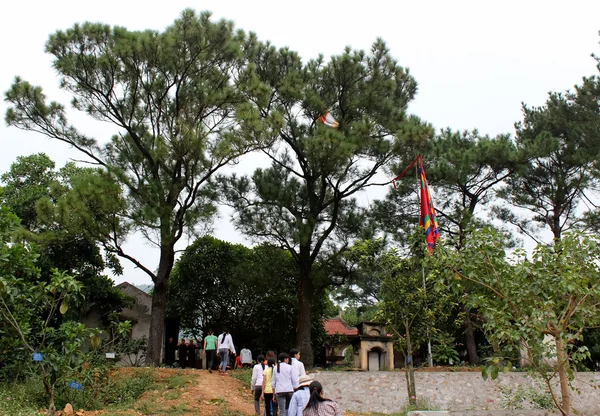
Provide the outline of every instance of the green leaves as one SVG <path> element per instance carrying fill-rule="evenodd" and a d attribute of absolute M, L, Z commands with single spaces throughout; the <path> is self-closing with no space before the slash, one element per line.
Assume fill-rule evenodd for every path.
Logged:
<path fill-rule="evenodd" d="M 512 365 L 511 361 L 500 357 L 494 357 L 485 360 L 489 363 L 483 367 L 481 373 L 484 380 L 490 378 L 495 381 L 500 373 L 500 372 L 507 373 L 512 369 Z"/>
<path fill-rule="evenodd" d="M 439 246 L 431 264 L 437 263 L 438 279 L 450 288 L 456 285 L 456 275 L 460 276 L 460 281 L 469 283 L 470 303 L 478 307 L 485 319 L 483 327 L 490 342 L 508 353 L 511 359 L 522 358 L 538 376 L 550 381 L 558 372 L 561 379 L 563 402 L 569 404 L 568 378 L 572 376 L 571 365 L 579 363 L 589 357 L 589 351 L 580 345 L 583 330 L 587 327 L 596 327 L 600 322 L 600 239 L 595 235 L 572 233 L 564 234 L 562 239 L 552 246 L 538 245 L 529 259 L 523 250 L 517 250 L 508 256 L 504 250 L 505 238 L 494 230 L 484 229 L 473 234 L 461 251 L 449 250 Z M 495 378 L 500 370 L 507 371 L 508 365 L 503 358 L 494 358 L 481 374 L 485 377 Z M 556 366 L 556 371 L 548 371 L 551 365 Z"/>
<path fill-rule="evenodd" d="M 528 157 L 528 161 L 508 182 L 500 194 L 510 205 L 523 208 L 532 212 L 533 216 L 529 218 L 516 217 L 506 210 L 500 210 L 501 217 L 519 226 L 522 231 L 533 237 L 537 237 L 535 230 L 530 221 L 550 229 L 555 239 L 560 239 L 563 231 L 578 227 L 582 216 L 581 204 L 587 199 L 586 194 L 593 191 L 598 183 L 594 168 L 598 154 L 598 127 L 600 123 L 597 101 L 599 96 L 596 91 L 595 102 L 590 102 L 590 98 L 579 86 L 576 93 L 550 93 L 544 107 L 530 107 L 523 105 L 524 120 L 517 124 L 517 148 Z"/>

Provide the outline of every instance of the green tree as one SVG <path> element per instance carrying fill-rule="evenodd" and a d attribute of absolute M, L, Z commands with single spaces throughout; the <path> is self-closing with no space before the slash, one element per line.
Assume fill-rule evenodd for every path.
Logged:
<path fill-rule="evenodd" d="M 552 246 L 538 244 L 530 260 L 521 248 L 509 256 L 505 252 L 507 240 L 495 232 L 488 229 L 473 234 L 462 251 L 439 250 L 431 261 L 438 262 L 440 274 L 439 284 L 446 290 L 453 286 L 461 286 L 467 281 L 479 288 L 470 298 L 472 306 L 479 307 L 485 318 L 484 329 L 488 337 L 514 355 L 518 355 L 522 346 L 526 348 L 531 367 L 544 381 L 556 406 L 563 415 L 571 414 L 570 381 L 574 374 L 570 363 L 577 363 L 590 356 L 588 349 L 577 344 L 582 340 L 584 328 L 599 325 L 600 309 L 600 272 L 597 266 L 600 259 L 600 239 L 594 236 L 567 233 Z M 544 362 L 553 349 L 543 338 L 547 335 L 554 339 L 557 362 L 556 368 L 549 368 Z M 492 365 L 483 370 L 484 376 L 491 375 L 494 379 L 498 373 L 498 365 Z M 558 375 L 560 385 L 560 398 L 554 390 L 553 379 Z"/>
<path fill-rule="evenodd" d="M 196 336 L 203 334 L 210 328 L 217 330 L 224 326 L 234 334 L 236 344 L 284 351 L 295 347 L 296 332 L 294 322 L 298 310 L 297 285 L 298 274 L 296 262 L 286 250 L 267 244 L 260 245 L 251 249 L 219 240 L 209 236 L 198 239 L 187 248 L 176 264 L 169 291 L 169 312 L 180 319 L 182 328 Z M 319 300 L 315 315 L 316 321 L 320 323 L 325 304 Z M 312 331 L 318 334 L 318 327 Z"/>
<path fill-rule="evenodd" d="M 486 223 L 482 213 L 494 199 L 495 191 L 516 171 L 522 158 L 508 134 L 494 137 L 484 136 L 476 130 L 459 132 L 444 128 L 423 150 L 425 168 L 429 185 L 434 189 L 434 201 L 441 232 L 451 240 L 456 242 L 458 251 L 464 245 L 470 232 Z M 418 223 L 419 207 L 418 186 L 410 173 L 396 185 L 397 189 L 391 190 L 383 201 L 375 201 L 371 214 L 374 222 L 386 233 L 392 236 L 399 245 L 407 241 L 410 224 Z M 477 364 L 479 360 L 475 338 L 475 325 L 472 318 L 472 311 L 463 307 L 464 315 L 465 343 L 471 363 Z M 396 171 L 403 171 L 405 166 L 397 166 Z M 458 299 L 467 299 L 462 292 Z"/>
<path fill-rule="evenodd" d="M 506 185 L 499 193 L 510 206 L 496 209 L 502 219 L 516 225 L 519 230 L 539 243 L 540 239 L 536 225 L 548 228 L 552 233 L 554 239 L 559 241 L 563 232 L 583 225 L 582 218 L 588 210 L 583 203 L 590 198 L 585 194 L 590 192 L 598 185 L 592 173 L 598 154 L 598 127 L 600 119 L 597 102 L 595 112 L 582 103 L 579 92 L 550 93 L 545 105 L 540 107 L 530 107 L 523 105 L 524 120 L 516 124 L 517 133 L 516 140 L 517 148 L 529 154 L 529 162 L 516 174 L 507 179 Z M 514 212 L 514 207 L 523 209 L 532 215 L 520 216 Z"/>
<path fill-rule="evenodd" d="M 304 64 L 296 53 L 284 48 L 278 50 L 269 44 L 257 46 L 250 60 L 256 68 L 256 77 L 247 79 L 246 91 L 261 119 L 252 126 L 256 136 L 269 138 L 274 144 L 263 151 L 271 162 L 271 167 L 257 169 L 251 177 L 230 176 L 225 182 L 224 189 L 228 202 L 235 208 L 234 223 L 241 232 L 259 241 L 272 242 L 289 250 L 298 265 L 299 273 L 298 287 L 299 311 L 297 322 L 298 345 L 303 352 L 303 360 L 310 367 L 313 363 L 311 332 L 314 294 L 323 291 L 343 268 L 339 268 L 339 253 L 348 245 L 348 240 L 358 235 L 366 219 L 354 198 L 360 191 L 375 184 L 375 177 L 395 156 L 411 151 L 413 145 L 429 138 L 430 129 L 415 117 L 407 115 L 407 106 L 416 93 L 417 85 L 413 77 L 393 59 L 383 41 L 377 40 L 369 53 L 347 49 L 327 62 L 321 56 Z M 317 120 L 329 110 L 340 126 L 332 129 Z M 325 280 L 312 272 L 317 261 L 324 267 L 333 267 Z"/>
<path fill-rule="evenodd" d="M 103 272 L 109 267 L 115 274 L 120 274 L 121 268 L 117 259 L 110 255 L 103 258 L 98 242 L 88 235 L 78 226 L 72 226 L 69 221 L 63 221 L 56 213 L 58 209 L 57 202 L 73 188 L 73 181 L 77 176 L 85 175 L 87 169 L 76 167 L 72 162 L 55 171 L 55 163 L 44 153 L 18 157 L 9 170 L 0 177 L 5 184 L 2 202 L 18 215 L 22 215 L 26 220 L 20 222 L 25 231 L 21 233 L 21 240 L 36 244 L 39 255 L 37 265 L 40 269 L 40 278 L 44 281 L 49 281 L 53 269 L 65 270 L 83 284 L 82 295 L 77 305 L 71 305 L 83 313 L 93 308 L 108 322 L 108 314 L 127 305 L 127 298 Z"/>
<path fill-rule="evenodd" d="M 504 182 L 516 172 L 523 159 L 509 135 L 500 135 L 493 138 L 480 135 L 476 130 L 459 132 L 447 129 L 442 131 L 431 144 L 430 149 L 427 153 L 427 167 L 428 181 L 435 190 L 437 211 L 441 231 L 449 237 L 449 241 L 456 241 L 458 251 L 464 246 L 470 232 L 488 222 L 482 215 L 483 210 L 490 207 L 490 202 L 494 200 L 495 193 Z M 464 315 L 465 344 L 471 364 L 479 364 L 479 356 L 475 339 L 475 325 L 470 308 L 463 307 Z M 467 292 L 460 294 L 459 300 L 464 300 L 468 295 L 468 287 Z"/>
<path fill-rule="evenodd" d="M 41 353 L 43 357 L 38 366 L 48 400 L 48 415 L 55 415 L 54 399 L 56 386 L 64 381 L 67 374 L 83 364 L 80 348 L 85 340 L 99 339 L 97 330 L 86 330 L 84 325 L 71 321 L 62 322 L 58 327 L 54 325 L 54 315 L 58 313 L 64 314 L 68 311 L 69 305 L 80 296 L 81 286 L 75 279 L 64 272 L 54 269 L 49 282 L 30 283 L 40 273 L 35 264 L 37 257 L 34 246 L 15 240 L 20 220 L 3 204 L 0 208 L 0 335 L 0 346 L 2 350 L 18 354 L 19 350 L 28 354 Z"/>
<path fill-rule="evenodd" d="M 82 226 L 110 252 L 127 259 L 150 276 L 154 284 L 147 362 L 158 365 L 163 338 L 167 288 L 175 257 L 175 245 L 186 230 L 193 231 L 198 224 L 208 221 L 215 212 L 211 179 L 216 172 L 250 149 L 245 127 L 239 125 L 238 120 L 254 121 L 237 89 L 240 73 L 251 76 L 252 71 L 244 66 L 244 48 L 252 43 L 242 31 L 234 31 L 233 23 L 227 21 L 211 22 L 209 13 L 196 14 L 187 9 L 174 23 L 162 32 L 148 30 L 137 33 L 123 28 L 91 23 L 77 24 L 70 29 L 52 34 L 46 45 L 60 78 L 62 88 L 73 95 L 72 106 L 95 119 L 114 124 L 115 134 L 108 143 L 102 143 L 82 133 L 67 121 L 66 109 L 57 102 L 47 103 L 41 89 L 18 78 L 5 95 L 10 105 L 5 118 L 9 125 L 43 134 L 74 147 L 100 169 L 85 180 L 79 180 L 68 201 L 75 206 L 70 210 L 82 216 Z M 158 265 L 144 264 L 126 252 L 123 247 L 126 236 L 138 230 L 159 249 Z M 99 215 L 98 206 L 105 214 Z"/>
<path fill-rule="evenodd" d="M 350 249 L 347 255 L 352 258 L 355 264 L 371 274 L 372 278 L 380 282 L 380 289 L 378 306 L 379 310 L 376 318 L 385 322 L 387 328 L 394 333 L 397 348 L 403 353 L 406 370 L 407 392 L 410 403 L 415 404 L 417 395 L 414 374 L 414 352 L 426 342 L 428 331 L 434 331 L 436 320 L 443 319 L 444 314 L 441 308 L 436 310 L 435 303 L 444 297 L 434 292 L 430 282 L 424 282 L 422 263 L 424 252 L 419 255 L 418 250 L 424 248 L 421 231 L 412 235 L 414 254 L 408 257 L 401 255 L 395 248 L 384 250 L 381 240 L 372 240 L 360 241 Z"/>
<path fill-rule="evenodd" d="M 36 205 L 40 199 L 49 197 L 53 183 L 57 180 L 57 173 L 55 170 L 55 163 L 46 155 L 42 153 L 28 156 L 19 156 L 16 161 L 11 166 L 8 172 L 3 173 L 0 177 L 3 183 L 4 189 L 2 200 L 19 218 L 23 227 L 33 232 L 37 231 L 40 226 Z"/>

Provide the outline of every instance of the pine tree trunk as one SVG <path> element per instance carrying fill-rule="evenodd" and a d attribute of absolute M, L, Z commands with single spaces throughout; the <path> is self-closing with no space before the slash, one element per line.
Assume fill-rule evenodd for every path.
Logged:
<path fill-rule="evenodd" d="M 560 409 L 563 416 L 571 415 L 571 401 L 570 397 L 571 389 L 570 389 L 568 376 L 569 364 L 565 349 L 564 341 L 560 336 L 556 336 L 555 338 L 557 359 L 559 379 L 562 402 L 562 409 Z"/>
<path fill-rule="evenodd" d="M 409 401 L 412 405 L 416 403 L 416 388 L 414 376 L 414 369 L 413 350 L 412 343 L 410 335 L 410 326 L 407 321 L 405 324 L 406 337 L 407 353 L 407 369 L 406 374 L 407 386 L 407 390 Z"/>
<path fill-rule="evenodd" d="M 302 361 L 306 368 L 310 368 L 314 366 L 314 356 L 312 346 L 312 313 L 314 293 L 314 289 L 311 278 L 311 264 L 300 264 L 299 299 L 299 307 L 297 325 L 297 345 L 301 352 L 302 356 Z"/>
<path fill-rule="evenodd" d="M 158 366 L 160 365 L 165 326 L 166 307 L 168 283 L 170 275 L 174 262 L 174 251 L 172 247 L 162 247 L 158 271 L 154 285 L 152 299 L 152 303 L 151 320 L 148 341 L 148 347 L 145 364 L 151 366 Z"/>
<path fill-rule="evenodd" d="M 466 347 L 469 358 L 470 364 L 475 365 L 479 364 L 479 359 L 477 349 L 476 341 L 475 341 L 473 324 L 471 318 L 470 309 L 467 307 L 464 308 L 465 314 L 465 318 L 464 323 L 465 329 Z"/>

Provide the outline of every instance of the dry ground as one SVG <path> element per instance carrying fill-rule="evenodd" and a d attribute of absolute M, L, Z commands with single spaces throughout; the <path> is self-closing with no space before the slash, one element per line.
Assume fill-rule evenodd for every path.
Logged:
<path fill-rule="evenodd" d="M 74 415 L 81 416 L 111 415 L 118 416 L 160 416 L 164 415 L 177 416 L 197 415 L 202 416 L 233 416 L 254 415 L 253 401 L 249 387 L 241 384 L 242 382 L 229 375 L 221 376 L 216 371 L 211 374 L 206 370 L 186 370 L 162 368 L 155 370 L 156 381 L 155 388 L 144 393 L 130 409 L 116 409 L 97 411 L 76 411 Z M 127 377 L 133 375 L 133 369 L 120 369 L 118 377 Z"/>

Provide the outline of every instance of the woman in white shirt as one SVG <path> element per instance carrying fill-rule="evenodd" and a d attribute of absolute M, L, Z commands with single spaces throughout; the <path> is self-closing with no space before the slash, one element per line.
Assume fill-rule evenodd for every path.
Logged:
<path fill-rule="evenodd" d="M 279 361 L 276 368 L 273 371 L 273 375 L 272 386 L 276 396 L 280 414 L 280 416 L 287 416 L 287 411 L 289 407 L 290 401 L 295 389 L 298 387 L 298 377 L 289 362 L 289 355 L 286 353 L 282 353 L 278 357 Z"/>
<path fill-rule="evenodd" d="M 251 391 L 253 391 L 254 400 L 255 414 L 259 416 L 260 414 L 260 400 L 262 395 L 263 375 L 264 371 L 266 367 L 266 361 L 264 355 L 258 355 L 257 360 L 257 364 L 253 367 L 251 383 Z"/>
<path fill-rule="evenodd" d="M 225 327 L 222 334 L 218 338 L 218 351 L 221 361 L 219 367 L 219 371 L 221 375 L 225 375 L 229 361 L 229 354 L 230 350 L 235 356 L 236 352 L 231 336 Z"/>
<path fill-rule="evenodd" d="M 290 351 L 291 363 L 292 366 L 299 380 L 300 377 L 306 376 L 306 373 L 304 365 L 300 360 L 299 362 L 300 356 L 300 350 L 296 348 L 295 348 Z"/>

